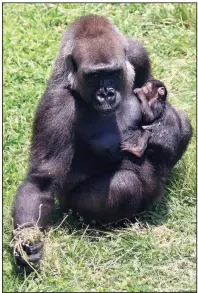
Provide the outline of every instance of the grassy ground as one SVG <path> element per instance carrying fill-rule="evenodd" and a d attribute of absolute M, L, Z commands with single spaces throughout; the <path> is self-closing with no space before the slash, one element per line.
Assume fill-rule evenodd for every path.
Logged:
<path fill-rule="evenodd" d="M 115 291 L 136 292 L 168 292 L 195 291 L 196 247 L 196 239 L 195 235 L 196 225 L 196 137 L 196 28 L 196 4 L 3 4 L 3 10 L 4 28 L 3 32 L 4 48 L 3 54 L 4 70 L 4 192 L 3 196 L 4 241 L 3 256 L 4 260 L 3 273 L 3 292 L 68 292 L 72 291 L 111 292 Z M 170 100 L 175 107 L 187 112 L 194 129 L 194 134 L 189 147 L 184 156 L 184 163 L 178 163 L 169 179 L 164 199 L 154 207 L 151 211 L 144 214 L 137 223 L 122 229 L 113 229 L 109 231 L 101 231 L 82 224 L 79 229 L 75 219 L 71 215 L 60 225 L 61 220 L 57 219 L 52 229 L 46 233 L 46 252 L 44 260 L 43 270 L 38 274 L 34 273 L 28 276 L 18 276 L 14 274 L 9 246 L 12 227 L 10 211 L 14 194 L 18 185 L 23 179 L 27 168 L 28 158 L 28 151 L 31 135 L 31 125 L 38 100 L 44 90 L 46 80 L 51 71 L 53 62 L 57 52 L 61 35 L 65 27 L 79 16 L 90 12 L 105 15 L 116 24 L 123 33 L 141 40 L 145 45 L 150 53 L 154 75 L 165 82 L 169 90 Z"/>

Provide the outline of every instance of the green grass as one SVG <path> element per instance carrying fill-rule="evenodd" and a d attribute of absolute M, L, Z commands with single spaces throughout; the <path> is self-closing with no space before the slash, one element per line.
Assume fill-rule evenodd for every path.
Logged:
<path fill-rule="evenodd" d="M 3 111 L 4 125 L 4 171 L 3 217 L 4 223 L 3 264 L 3 292 L 57 292 L 84 291 L 111 292 L 115 291 L 136 292 L 168 292 L 195 291 L 196 277 L 196 166 L 196 10 L 196 4 L 95 4 L 3 4 L 3 57 L 4 69 L 3 73 L 4 83 Z M 179 162 L 169 178 L 164 199 L 149 212 L 145 213 L 135 225 L 129 224 L 126 228 L 101 231 L 81 224 L 79 229 L 79 221 L 70 215 L 61 226 L 61 219 L 57 219 L 52 229 L 46 232 L 46 243 L 45 248 L 46 254 L 42 271 L 38 275 L 34 273 L 28 276 L 20 275 L 15 275 L 12 266 L 12 258 L 9 247 L 12 224 L 10 213 L 13 198 L 18 184 L 22 181 L 27 169 L 29 148 L 31 135 L 31 127 L 35 110 L 39 99 L 45 88 L 46 80 L 49 76 L 52 69 L 53 62 L 57 54 L 61 36 L 66 26 L 79 16 L 90 12 L 105 15 L 117 25 L 122 32 L 142 41 L 150 53 L 153 71 L 155 77 L 164 81 L 168 88 L 170 100 L 175 107 L 187 112 L 194 129 L 194 134 L 188 149 L 183 158 L 185 163 Z"/>

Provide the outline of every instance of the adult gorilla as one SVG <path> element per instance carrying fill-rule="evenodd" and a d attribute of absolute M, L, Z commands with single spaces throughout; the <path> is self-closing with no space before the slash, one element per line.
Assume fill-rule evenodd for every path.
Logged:
<path fill-rule="evenodd" d="M 146 155 L 139 159 L 132 156 L 120 155 L 119 148 L 120 143 L 130 128 L 137 129 L 141 120 L 140 104 L 136 97 L 131 92 L 134 87 L 141 87 L 150 76 L 150 68 L 148 55 L 146 51 L 138 41 L 129 39 L 120 33 L 116 27 L 103 17 L 95 15 L 88 15 L 81 18 L 72 24 L 64 35 L 59 55 L 56 61 L 52 75 L 48 82 L 46 90 L 40 101 L 34 122 L 29 171 L 23 183 L 18 189 L 13 210 L 14 228 L 19 230 L 26 227 L 32 227 L 36 224 L 41 228 L 45 228 L 49 222 L 51 213 L 54 207 L 55 192 L 58 196 L 62 207 L 66 209 L 71 208 L 89 220 L 94 219 L 104 223 L 116 221 L 122 218 L 131 218 L 136 214 L 150 205 L 163 194 L 163 183 L 161 179 L 165 162 L 154 162 L 155 158 Z M 179 137 L 177 144 L 173 144 L 171 150 L 176 162 L 180 158 L 188 143 L 190 136 L 184 132 L 184 128 L 190 129 L 189 123 L 186 117 L 178 118 L 176 124 L 169 136 L 175 135 L 179 130 Z M 37 245 L 27 248 L 24 242 L 23 247 L 28 253 L 30 262 L 37 262 L 40 258 L 40 250 L 42 245 Z M 19 267 L 23 268 L 27 264 L 17 252 L 16 260 Z"/>

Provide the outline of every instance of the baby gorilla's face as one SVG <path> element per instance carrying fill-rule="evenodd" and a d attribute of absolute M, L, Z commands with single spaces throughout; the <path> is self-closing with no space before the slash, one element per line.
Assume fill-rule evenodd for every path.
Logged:
<path fill-rule="evenodd" d="M 159 87 L 157 91 L 158 97 L 164 99 L 162 98 L 166 98 L 165 88 L 163 87 Z"/>
<path fill-rule="evenodd" d="M 151 82 L 147 82 L 142 88 L 143 91 L 146 97 L 148 102 L 154 99 L 155 100 L 159 98 L 161 99 L 165 99 L 166 97 L 166 92 L 164 87 L 163 86 L 155 85 L 155 84 Z"/>

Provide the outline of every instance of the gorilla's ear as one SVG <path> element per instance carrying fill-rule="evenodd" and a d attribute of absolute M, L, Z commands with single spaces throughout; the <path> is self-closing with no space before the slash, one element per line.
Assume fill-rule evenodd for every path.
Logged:
<path fill-rule="evenodd" d="M 73 54 L 70 54 L 66 56 L 65 61 L 64 80 L 64 86 L 70 89 L 75 90 L 76 86 L 76 75 L 75 75 L 77 71 L 77 64 L 72 55 Z"/>
<path fill-rule="evenodd" d="M 77 70 L 77 66 L 75 61 L 73 58 L 72 54 L 61 54 L 61 51 L 55 62 L 53 72 L 51 78 L 52 86 L 58 86 L 74 90 L 76 88 L 76 84 L 75 79 L 76 81 L 75 74 Z"/>
<path fill-rule="evenodd" d="M 63 36 L 60 48 L 59 54 L 55 62 L 52 75 L 50 79 L 51 86 L 54 87 L 58 86 L 59 87 L 66 88 L 74 90 L 76 87 L 76 78 L 75 74 L 77 70 L 77 65 L 73 57 L 73 56 L 72 52 L 75 45 L 73 32 L 66 31 L 63 35 Z"/>

